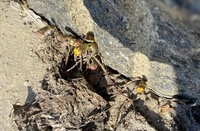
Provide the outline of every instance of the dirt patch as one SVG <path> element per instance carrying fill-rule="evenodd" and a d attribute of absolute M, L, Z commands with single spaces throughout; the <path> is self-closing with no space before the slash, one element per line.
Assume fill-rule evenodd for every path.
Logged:
<path fill-rule="evenodd" d="M 12 112 L 13 106 L 12 104 L 24 104 L 27 98 L 28 92 L 31 93 L 30 86 L 32 89 L 36 89 L 40 87 L 40 82 L 43 78 L 46 71 L 48 65 L 43 63 L 37 56 L 35 53 L 41 43 L 41 39 L 40 39 L 32 32 L 37 30 L 38 28 L 33 24 L 24 25 L 23 18 L 20 11 L 18 11 L 11 9 L 9 0 L 1 0 L 0 3 L 0 62 L 0 119 L 0 130 L 17 130 L 16 126 L 11 117 L 9 117 L 10 113 Z M 31 98 L 34 97 L 34 93 L 33 95 L 27 99 Z"/>
<path fill-rule="evenodd" d="M 36 97 L 33 103 L 27 103 L 22 106 L 18 105 L 14 105 L 14 119 L 18 126 L 19 130 L 89 130 L 165 130 L 177 129 L 177 126 L 173 119 L 175 114 L 174 107 L 170 100 L 164 98 L 160 98 L 156 95 L 152 93 L 143 93 L 142 86 L 146 86 L 147 79 L 142 78 L 134 79 L 128 78 L 120 74 L 116 71 L 103 65 L 98 50 L 95 50 L 95 54 L 92 50 L 83 50 L 82 54 L 77 56 L 74 51 L 77 47 L 72 44 L 70 39 L 64 42 L 57 35 L 59 31 L 53 32 L 45 36 L 43 47 L 37 52 L 38 57 L 45 63 L 52 63 L 52 67 L 48 69 L 46 74 L 42 82 L 41 88 L 34 93 L 36 93 Z M 92 43 L 85 41 L 85 37 L 72 37 L 75 39 L 86 43 L 81 43 L 88 45 Z"/>

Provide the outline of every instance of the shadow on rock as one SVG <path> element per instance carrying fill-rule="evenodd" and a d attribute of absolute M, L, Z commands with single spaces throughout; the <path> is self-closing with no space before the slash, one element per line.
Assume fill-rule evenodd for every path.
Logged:
<path fill-rule="evenodd" d="M 146 11 L 146 16 L 141 16 L 138 20 L 137 16 L 136 19 L 138 24 L 144 22 L 144 26 L 142 28 L 141 26 L 130 34 L 127 26 L 132 24 L 125 18 L 132 18 L 125 15 L 132 13 L 138 10 L 142 12 L 144 7 L 140 8 L 136 7 L 132 8 L 132 12 L 128 12 L 128 7 L 132 5 L 126 5 L 126 2 L 118 3 L 112 2 L 107 0 L 97 1 L 90 1 L 84 0 L 84 4 L 90 13 L 91 16 L 95 22 L 99 27 L 107 32 L 117 40 L 125 47 L 130 49 L 134 52 L 138 51 L 144 54 L 148 57 L 150 61 L 154 61 L 159 63 L 163 63 L 169 65 L 173 68 L 173 72 L 175 72 L 175 83 L 179 89 L 179 90 L 183 90 L 177 93 L 184 96 L 183 91 L 190 95 L 195 96 L 198 100 L 200 97 L 198 93 L 199 89 L 198 88 L 200 84 L 200 67 L 198 66 L 200 62 L 200 49 L 199 41 L 200 39 L 198 33 L 191 31 L 187 28 L 175 22 L 167 15 L 158 10 L 154 7 L 149 5 L 150 16 Z M 178 128 L 183 130 L 196 129 L 200 126 L 195 120 L 193 120 L 195 116 L 191 115 L 198 106 L 193 106 L 189 105 L 183 106 L 181 104 L 177 104 L 177 107 L 174 108 L 177 115 L 174 114 L 174 118 L 176 122 Z M 104 36 L 96 40 L 103 41 L 106 45 L 109 49 L 109 40 Z M 160 73 L 170 73 L 166 70 L 162 70 L 165 72 L 156 72 L 156 70 L 151 72 L 156 75 L 154 76 L 159 76 Z M 149 25 L 152 30 L 146 30 L 145 25 Z M 139 2 L 133 1 L 130 2 L 137 4 Z M 185 113 L 180 113 L 180 110 L 184 110 Z M 152 71 L 154 66 L 153 64 L 149 66 L 152 67 Z M 179 101 L 184 101 L 184 99 L 180 98 Z M 144 18 L 149 16 L 149 20 Z M 116 51 L 120 51 L 119 47 Z M 185 122 L 181 122 L 183 118 Z M 159 77 L 155 77 L 154 80 L 158 78 Z M 170 79 L 168 78 L 162 78 L 165 79 Z M 135 27 L 130 27 L 133 29 Z M 146 35 L 149 33 L 151 35 Z M 197 102 L 196 100 L 193 104 Z M 183 123 L 187 123 L 186 125 Z"/>

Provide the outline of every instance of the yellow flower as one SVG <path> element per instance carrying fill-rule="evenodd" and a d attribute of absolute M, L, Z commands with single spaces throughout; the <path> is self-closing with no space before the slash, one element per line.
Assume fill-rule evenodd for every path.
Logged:
<path fill-rule="evenodd" d="M 80 56 L 82 54 L 83 50 L 79 47 L 75 47 L 73 51 L 76 56 Z"/>
<path fill-rule="evenodd" d="M 142 93 L 144 92 L 144 87 L 142 86 L 138 86 L 137 89 L 137 93 L 141 94 Z"/>

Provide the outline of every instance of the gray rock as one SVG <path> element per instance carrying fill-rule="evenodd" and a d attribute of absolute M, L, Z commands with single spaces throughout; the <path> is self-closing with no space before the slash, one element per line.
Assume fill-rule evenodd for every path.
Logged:
<path fill-rule="evenodd" d="M 179 6 L 187 9 L 193 13 L 200 13 L 200 1 L 198 0 L 188 0 L 190 1 L 186 0 L 171 0 L 173 1 Z"/>
<path fill-rule="evenodd" d="M 135 77 L 143 75 L 147 76 L 149 86 L 166 95 L 172 95 L 177 94 L 180 89 L 187 90 L 191 91 L 188 93 L 197 95 L 197 91 L 200 84 L 200 69 L 199 65 L 200 61 L 199 57 L 200 53 L 199 34 L 191 31 L 173 21 L 168 14 L 158 7 L 154 7 L 150 0 L 148 5 L 142 0 L 129 0 L 118 2 L 110 0 L 93 1 L 91 0 L 47 0 L 49 1 L 41 0 L 27 0 L 30 7 L 38 13 L 46 17 L 52 24 L 56 24 L 61 30 L 63 32 L 69 34 L 69 29 L 77 33 L 78 35 L 85 34 L 89 31 L 93 31 L 101 53 L 103 58 L 104 63 L 112 68 L 129 77 Z"/>
<path fill-rule="evenodd" d="M 160 9 L 164 10 L 171 15 L 169 16 L 178 21 L 185 24 L 184 25 L 189 27 L 191 29 L 199 33 L 200 27 L 200 14 L 199 16 L 200 10 L 200 1 L 198 0 L 165 0 L 161 1 L 155 0 L 151 0 L 150 2 L 151 4 L 149 5 L 156 4 L 153 6 L 159 6 Z"/>

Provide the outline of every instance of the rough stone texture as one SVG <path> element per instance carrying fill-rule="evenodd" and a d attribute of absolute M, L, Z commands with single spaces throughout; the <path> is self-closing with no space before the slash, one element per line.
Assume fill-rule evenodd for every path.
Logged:
<path fill-rule="evenodd" d="M 200 10 L 200 1 L 196 0 L 165 0 L 161 1 L 155 0 L 151 0 L 151 6 L 153 2 L 156 5 L 154 6 L 159 6 L 159 8 L 166 12 L 170 14 L 170 18 L 171 17 L 177 21 L 177 22 L 182 23 L 183 23 L 191 29 L 199 33 L 200 29 L 200 14 L 199 16 Z"/>
<path fill-rule="evenodd" d="M 160 91 L 166 95 L 170 95 L 178 93 L 178 89 L 190 90 L 190 94 L 198 95 L 197 91 L 200 84 L 200 69 L 199 71 L 200 55 L 199 34 L 189 30 L 185 27 L 176 23 L 169 15 L 160 8 L 155 6 L 155 1 L 149 1 L 148 6 L 143 0 L 129 0 L 117 2 L 108 0 L 95 1 L 91 0 L 56 0 L 58 1 L 50 0 L 47 1 L 43 0 L 27 0 L 30 7 L 40 14 L 44 16 L 54 24 L 56 24 L 65 33 L 69 33 L 69 28 L 79 35 L 84 34 L 89 31 L 93 31 L 99 45 L 100 51 L 103 57 L 103 61 L 109 66 L 127 76 L 132 77 L 146 75 L 149 80 L 148 85 Z"/>

